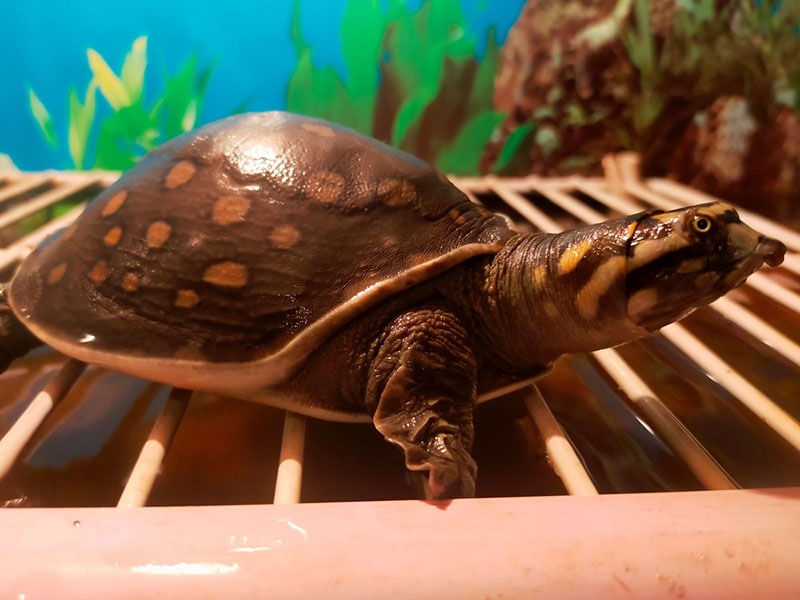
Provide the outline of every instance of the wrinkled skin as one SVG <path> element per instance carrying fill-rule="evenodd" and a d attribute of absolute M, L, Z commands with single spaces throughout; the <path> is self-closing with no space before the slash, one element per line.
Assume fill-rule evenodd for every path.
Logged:
<path fill-rule="evenodd" d="M 665 213 L 649 213 L 557 235 L 539 234 L 515 238 L 496 257 L 475 259 L 467 268 L 455 270 L 363 315 L 331 339 L 292 381 L 271 391 L 276 395 L 304 396 L 318 394 L 369 410 L 376 428 L 403 451 L 408 469 L 427 475 L 427 495 L 436 498 L 474 495 L 476 466 L 469 453 L 473 440 L 472 413 L 480 392 L 491 389 L 499 374 L 525 379 L 546 371 L 549 363 L 565 352 L 589 351 L 618 344 L 651 333 L 744 282 L 747 276 L 763 264 L 780 265 L 785 249 L 781 243 L 753 232 L 724 204 Z M 715 231 L 699 238 L 683 229 L 699 212 L 715 222 Z M 588 249 L 573 267 L 564 258 L 578 248 Z M 630 314 L 630 294 L 640 294 L 632 306 L 636 314 Z M 558 310 L 559 314 L 543 315 L 547 310 Z M 596 293 L 596 303 L 585 300 Z M 531 278 L 535 268 L 545 270 Z"/>

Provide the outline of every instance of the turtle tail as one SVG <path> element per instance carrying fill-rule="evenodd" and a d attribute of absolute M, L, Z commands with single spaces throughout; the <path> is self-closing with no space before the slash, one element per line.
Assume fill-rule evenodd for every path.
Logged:
<path fill-rule="evenodd" d="M 4 372 L 12 362 L 42 344 L 17 318 L 11 309 L 7 297 L 7 284 L 0 284 L 0 373 Z"/>

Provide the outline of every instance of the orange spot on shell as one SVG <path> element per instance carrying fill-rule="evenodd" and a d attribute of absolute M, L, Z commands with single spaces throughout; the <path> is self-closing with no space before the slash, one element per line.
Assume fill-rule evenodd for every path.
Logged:
<path fill-rule="evenodd" d="M 229 261 L 214 264 L 207 268 L 203 276 L 203 280 L 208 283 L 219 287 L 238 288 L 243 287 L 248 282 L 248 272 L 246 267 L 240 263 Z"/>
<path fill-rule="evenodd" d="M 188 289 L 178 290 L 175 302 L 175 307 L 191 309 L 199 303 L 200 299 L 198 294 L 194 290 Z"/>
<path fill-rule="evenodd" d="M 294 227 L 290 225 L 283 225 L 275 228 L 269 236 L 270 241 L 276 248 L 287 249 L 295 245 L 301 238 L 300 232 Z"/>
<path fill-rule="evenodd" d="M 61 280 L 65 274 L 67 269 L 67 265 L 66 262 L 62 262 L 51 270 L 48 275 L 47 280 L 47 284 L 54 284 Z"/>
<path fill-rule="evenodd" d="M 93 267 L 89 274 L 90 279 L 97 284 L 104 282 L 108 276 L 108 264 L 104 261 L 98 261 Z"/>
<path fill-rule="evenodd" d="M 330 138 L 335 136 L 336 132 L 331 128 L 327 126 L 321 124 L 315 123 L 302 123 L 301 128 L 311 133 L 324 137 Z"/>
<path fill-rule="evenodd" d="M 398 178 L 390 178 L 381 181 L 378 187 L 377 192 L 383 203 L 389 206 L 399 206 L 408 204 L 414 201 L 416 194 L 415 188 L 411 182 L 407 180 Z"/>
<path fill-rule="evenodd" d="M 190 161 L 184 160 L 175 165 L 169 172 L 164 183 L 168 189 L 173 189 L 188 182 L 193 177 L 196 172 L 196 166 Z"/>
<path fill-rule="evenodd" d="M 122 235 L 122 228 L 118 226 L 115 226 L 108 232 L 104 238 L 104 242 L 106 246 L 112 247 L 119 243 L 121 239 Z"/>
<path fill-rule="evenodd" d="M 327 203 L 333 203 L 338 201 L 341 197 L 345 187 L 345 180 L 343 176 L 337 173 L 330 171 L 322 171 L 322 172 L 311 175 L 306 182 L 306 193 L 314 199 L 320 202 Z"/>
<path fill-rule="evenodd" d="M 156 221 L 149 226 L 146 235 L 146 242 L 149 248 L 159 248 L 168 240 L 171 234 L 171 227 L 166 221 Z"/>
<path fill-rule="evenodd" d="M 100 214 L 104 217 L 110 216 L 116 213 L 123 205 L 127 197 L 127 191 L 122 190 L 110 198 L 103 207 Z"/>
<path fill-rule="evenodd" d="M 212 212 L 212 218 L 214 222 L 220 225 L 227 225 L 244 221 L 245 218 L 250 208 L 251 204 L 249 199 L 239 196 L 230 195 L 219 198 L 214 205 Z"/>
<path fill-rule="evenodd" d="M 140 277 L 134 273 L 127 273 L 123 276 L 121 285 L 124 291 L 130 292 L 134 292 L 138 290 L 140 285 Z"/>

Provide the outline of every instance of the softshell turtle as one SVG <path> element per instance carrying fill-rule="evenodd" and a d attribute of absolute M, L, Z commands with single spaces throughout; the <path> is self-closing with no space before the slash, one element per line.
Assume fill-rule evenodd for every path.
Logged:
<path fill-rule="evenodd" d="M 732 206 L 716 203 L 667 212 L 650 211 L 557 234 L 518 234 L 500 217 L 471 201 L 442 175 L 421 160 L 345 128 L 319 120 L 278 112 L 233 116 L 180 136 L 154 151 L 96 198 L 73 225 L 28 256 L 7 288 L 0 340 L 7 361 L 41 342 L 77 359 L 183 388 L 207 390 L 283 407 L 313 417 L 346 421 L 371 421 L 384 437 L 404 450 L 407 468 L 425 474 L 432 498 L 474 495 L 476 466 L 470 454 L 473 437 L 472 413 L 478 397 L 503 382 L 542 374 L 559 354 L 607 348 L 653 332 L 737 286 L 764 263 L 778 266 L 786 248 L 743 224 Z"/>

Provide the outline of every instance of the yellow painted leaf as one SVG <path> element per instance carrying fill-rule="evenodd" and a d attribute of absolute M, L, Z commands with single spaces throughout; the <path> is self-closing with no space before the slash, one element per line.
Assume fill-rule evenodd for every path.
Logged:
<path fill-rule="evenodd" d="M 121 81 L 127 92 L 132 103 L 134 103 L 141 98 L 147 61 L 146 57 L 147 43 L 147 36 L 141 36 L 134 41 L 131 50 L 127 55 L 123 64 L 121 72 Z"/>
<path fill-rule="evenodd" d="M 79 170 L 85 168 L 85 161 L 91 130 L 95 115 L 95 93 L 97 86 L 93 78 L 86 92 L 84 103 L 82 104 L 75 89 L 70 91 L 69 104 L 68 147 L 75 168 Z"/>
<path fill-rule="evenodd" d="M 92 49 L 88 49 L 87 54 L 89 65 L 98 87 L 105 98 L 114 109 L 118 110 L 131 104 L 131 99 L 129 94 L 119 77 L 111 69 L 99 53 Z"/>
<path fill-rule="evenodd" d="M 29 90 L 29 101 L 32 114 L 44 136 L 47 142 L 53 147 L 57 147 L 58 143 L 58 139 L 55 130 L 53 120 L 49 112 L 31 87 Z"/>

